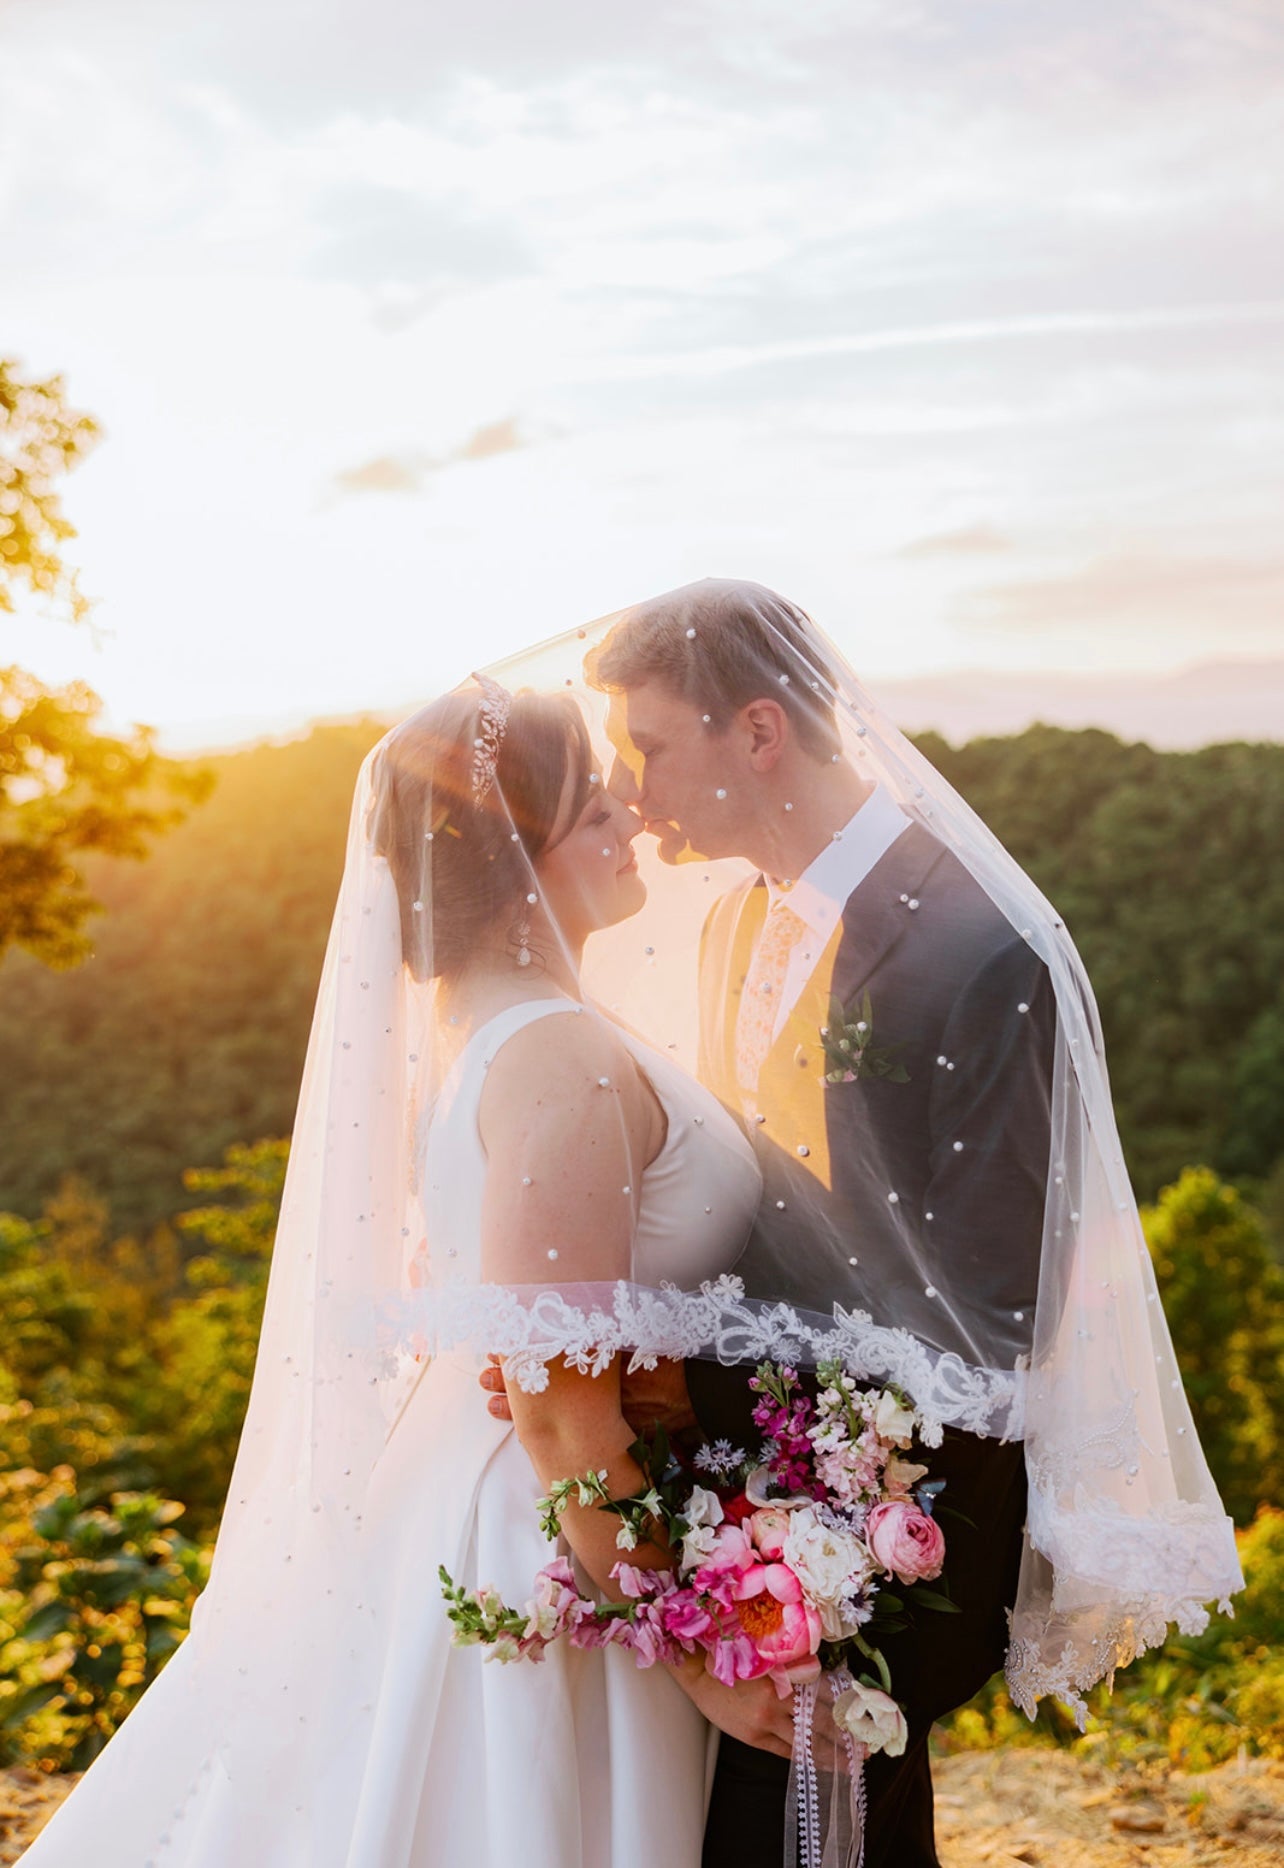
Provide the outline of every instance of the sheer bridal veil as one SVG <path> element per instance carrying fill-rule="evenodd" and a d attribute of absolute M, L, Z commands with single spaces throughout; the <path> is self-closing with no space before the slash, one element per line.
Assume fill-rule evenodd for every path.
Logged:
<path fill-rule="evenodd" d="M 379 1741 L 381 1656 L 399 1635 L 379 1618 L 380 1549 L 366 1543 L 362 1510 L 382 1453 L 429 1358 L 455 1346 L 503 1352 L 512 1378 L 536 1388 L 554 1356 L 591 1369 L 614 1355 L 812 1363 L 838 1352 L 854 1372 L 901 1383 L 933 1422 L 1026 1442 L 1029 1523 L 1007 1670 L 1013 1697 L 1029 1711 L 1049 1692 L 1079 1704 L 1086 1688 L 1241 1586 L 1233 1537 L 1194 1432 L 1116 1132 L 1094 995 L 1064 922 L 971 809 L 880 711 L 828 640 L 797 607 L 757 584 L 705 580 L 532 648 L 469 679 L 388 733 L 363 762 L 307 1053 L 254 1382 L 209 1581 L 180 1656 L 191 1686 L 174 1743 L 184 1801 L 216 1757 L 228 1776 L 272 1777 L 267 1716 L 289 1779 L 320 1787 L 299 1825 L 338 1820 L 335 1760 Z M 762 1219 L 740 1262 L 711 1283 L 647 1282 L 636 1254 L 637 1193 L 645 1169 L 622 1124 L 593 1123 L 595 1207 L 573 1241 L 555 1237 L 478 1270 L 452 1236 L 448 1175 L 425 1171 L 425 1135 L 451 1099 L 463 1048 L 485 1034 L 460 1017 L 450 982 L 475 942 L 507 952 L 519 994 L 561 992 L 705 1080 L 754 1139 L 767 1186 Z M 649 784 L 660 802 L 629 871 L 604 836 L 600 894 L 552 911 L 547 879 L 555 825 L 608 791 L 646 801 Z M 822 816 L 828 797 L 847 801 L 828 835 L 880 839 L 842 880 L 837 905 L 773 868 L 767 811 Z M 719 781 L 718 754 L 745 695 L 770 701 L 794 762 L 792 795 Z M 781 1006 L 744 1011 L 763 925 L 782 898 L 802 960 Z M 918 966 L 934 1035 L 891 1022 L 872 970 Z M 680 745 L 642 736 L 628 700 L 639 691 L 680 703 L 691 731 Z M 539 1172 L 526 1170 L 512 1196 L 539 1199 Z M 543 1020 L 552 1068 L 565 1019 Z M 1003 1111 L 1026 1110 L 1018 1147 Z M 433 1591 L 436 1557 L 424 1552 L 424 1590 Z"/>

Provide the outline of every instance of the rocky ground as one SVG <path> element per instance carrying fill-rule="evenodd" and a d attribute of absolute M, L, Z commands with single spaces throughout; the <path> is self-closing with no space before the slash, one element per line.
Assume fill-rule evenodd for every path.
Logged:
<path fill-rule="evenodd" d="M 1226 1868 L 1279 1868 L 1284 1861 L 1284 1764 L 1254 1760 L 1194 1776 L 1162 1771 L 1147 1775 L 1112 1772 L 1089 1761 L 1045 1749 L 957 1754 L 935 1763 L 939 1841 L 944 1868 L 1037 1868 Z M 0 1868 L 9 1868 L 70 1788 L 74 1778 L 47 1778 L 29 1770 L 0 1771 Z"/>

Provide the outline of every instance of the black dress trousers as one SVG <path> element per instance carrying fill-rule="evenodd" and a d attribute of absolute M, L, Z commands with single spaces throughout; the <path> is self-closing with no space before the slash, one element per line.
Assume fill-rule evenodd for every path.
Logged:
<path fill-rule="evenodd" d="M 1008 1640 L 1007 1612 L 1015 1599 L 1026 1507 L 1025 1457 L 1020 1443 L 1005 1444 L 946 1428 L 942 1446 L 929 1454 L 932 1477 L 946 1480 L 941 1521 L 947 1544 L 945 1575 L 959 1614 L 950 1615 L 919 1608 L 907 1629 L 883 1642 L 896 1697 L 906 1708 L 910 1739 L 901 1758 L 875 1754 L 867 1763 L 866 1868 L 937 1868 L 928 1741 L 932 1723 L 968 1701 L 1003 1664 Z M 722 1737 L 705 1836 L 703 1868 L 782 1868 L 789 1763 L 773 1754 Z M 705 1431 L 719 1432 L 716 1390 L 726 1372 L 711 1365 L 687 1364 L 693 1405 Z"/>

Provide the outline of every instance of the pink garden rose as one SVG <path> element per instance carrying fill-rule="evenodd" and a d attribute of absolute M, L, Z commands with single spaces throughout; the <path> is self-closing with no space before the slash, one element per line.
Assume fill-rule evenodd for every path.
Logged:
<path fill-rule="evenodd" d="M 756 1511 L 748 1521 L 748 1529 L 755 1548 L 768 1560 L 775 1561 L 781 1557 L 790 1527 L 790 1513 L 782 1508 L 768 1507 Z"/>
<path fill-rule="evenodd" d="M 945 1553 L 945 1538 L 935 1520 L 909 1500 L 894 1499 L 874 1506 L 869 1513 L 864 1526 L 865 1541 L 877 1566 L 905 1585 L 921 1580 L 932 1580 L 941 1574 Z"/>

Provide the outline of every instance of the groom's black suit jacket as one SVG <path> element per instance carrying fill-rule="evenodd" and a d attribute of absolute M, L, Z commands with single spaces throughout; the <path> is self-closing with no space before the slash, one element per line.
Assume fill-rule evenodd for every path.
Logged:
<path fill-rule="evenodd" d="M 751 1131 L 765 1178 L 760 1218 L 736 1268 L 750 1291 L 825 1308 L 836 1298 L 974 1363 L 973 1337 L 983 1326 L 989 1365 L 1010 1368 L 1030 1343 L 1050 1146 L 1055 999 L 1047 968 L 940 839 L 913 822 L 858 885 L 761 1072 Z M 947 1479 L 945 1501 L 973 1523 L 946 1518 L 947 1578 L 959 1615 L 917 1614 L 908 1630 L 885 1643 L 895 1691 L 908 1705 L 912 1740 L 904 1758 L 871 1760 L 867 1868 L 922 1868 L 935 1862 L 926 1739 L 932 1720 L 967 1700 L 1003 1662 L 1025 1518 L 1022 1447 L 947 1428 L 944 1445 L 929 1456 L 933 1476 Z M 701 948 L 702 1004 L 715 1007 L 702 1034 L 702 1077 L 735 1110 L 735 1029 L 745 974 L 768 906 L 762 881 L 724 896 L 709 915 Z M 786 1767 L 781 1760 L 723 1739 L 706 1848 L 706 1865 L 779 1861 Z M 691 1361 L 686 1374 L 701 1429 L 745 1446 L 754 1440 L 745 1370 Z M 857 1019 L 868 993 L 873 1048 L 904 1070 L 828 1085 L 821 1035 L 835 994 Z"/>

